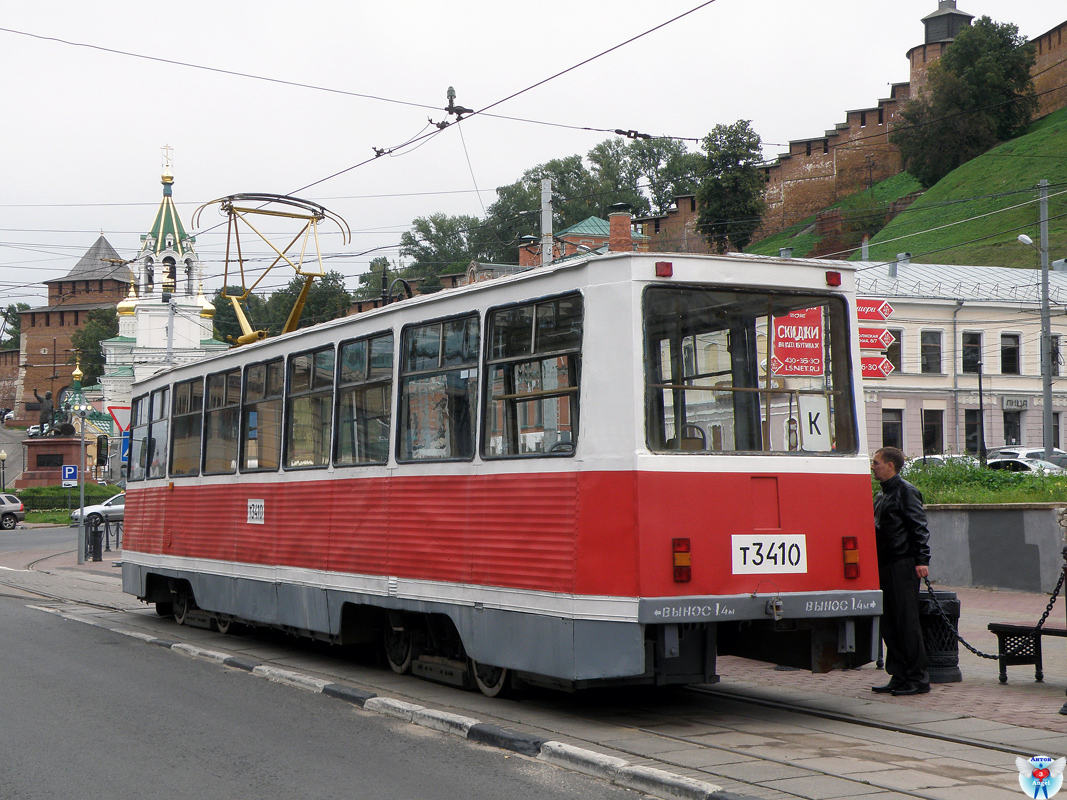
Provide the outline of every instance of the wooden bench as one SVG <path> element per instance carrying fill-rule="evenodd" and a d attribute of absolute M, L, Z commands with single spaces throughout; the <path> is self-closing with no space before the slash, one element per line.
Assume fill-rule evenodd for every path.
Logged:
<path fill-rule="evenodd" d="M 999 669 L 999 683 L 1007 683 L 1006 666 L 1035 665 L 1035 681 L 1043 682 L 1041 639 L 1044 636 L 1067 637 L 1067 629 L 1046 625 L 1033 634 L 1034 625 L 1025 624 L 991 623 L 986 627 L 998 637 Z"/>

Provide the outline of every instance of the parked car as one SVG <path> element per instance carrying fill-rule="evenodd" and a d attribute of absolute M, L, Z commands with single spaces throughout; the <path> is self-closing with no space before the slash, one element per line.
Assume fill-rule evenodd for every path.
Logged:
<path fill-rule="evenodd" d="M 23 504 L 19 498 L 12 494 L 2 493 L 0 496 L 0 528 L 7 530 L 14 529 L 19 521 L 25 520 L 25 512 Z"/>
<path fill-rule="evenodd" d="M 971 456 L 967 455 L 936 454 L 921 456 L 906 460 L 901 474 L 905 474 L 915 468 L 920 468 L 930 466 L 938 466 L 946 464 L 957 464 L 973 466 L 978 465 L 978 460 Z"/>
<path fill-rule="evenodd" d="M 1037 459 L 1023 458 L 997 458 L 987 462 L 987 467 L 991 469 L 1022 473 L 1051 474 L 1062 474 L 1067 471 L 1053 463 Z"/>
<path fill-rule="evenodd" d="M 32 425 L 27 428 L 26 433 L 28 437 L 39 435 L 41 431 L 41 427 L 38 423 L 37 425 Z"/>
<path fill-rule="evenodd" d="M 1019 458 L 1044 460 L 1044 447 L 1039 448 L 1016 446 L 1007 446 L 989 450 L 987 450 L 987 459 Z M 1059 458 L 1067 456 L 1067 452 L 1058 448 L 1053 448 L 1051 462 L 1056 463 Z"/>
<path fill-rule="evenodd" d="M 85 507 L 86 523 L 89 527 L 100 524 L 105 520 L 113 521 L 122 521 L 124 517 L 125 494 L 121 493 L 100 504 Z M 80 520 L 80 509 L 75 509 L 71 514 L 72 523 L 77 524 Z"/>

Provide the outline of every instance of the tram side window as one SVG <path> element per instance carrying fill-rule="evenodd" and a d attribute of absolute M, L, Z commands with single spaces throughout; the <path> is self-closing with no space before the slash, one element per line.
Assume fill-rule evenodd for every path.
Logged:
<path fill-rule="evenodd" d="M 479 321 L 476 314 L 467 317 L 406 328 L 403 332 L 401 347 L 400 407 L 398 460 L 469 459 L 474 456 L 479 347 Z"/>
<path fill-rule="evenodd" d="M 284 382 L 283 360 L 279 358 L 266 362 L 250 365 L 245 372 L 244 400 L 241 417 L 242 432 L 241 471 L 261 471 L 276 470 L 280 467 L 281 453 Z"/>
<path fill-rule="evenodd" d="M 482 454 L 487 457 L 573 455 L 578 435 L 578 390 L 582 336 L 583 304 L 579 294 L 542 302 L 492 311 L 488 321 L 487 393 L 485 406 Z"/>
<path fill-rule="evenodd" d="M 203 470 L 204 474 L 231 474 L 236 471 L 239 439 L 239 417 L 241 378 L 241 369 L 207 375 L 207 380 Z"/>
<path fill-rule="evenodd" d="M 338 359 L 337 432 L 334 457 L 336 465 L 345 465 L 384 463 L 388 460 L 391 412 L 394 337 L 391 332 L 384 335 L 342 343 Z"/>
<path fill-rule="evenodd" d="M 849 333 L 846 307 L 841 297 L 707 288 L 649 287 L 644 302 L 646 381 L 646 430 L 648 447 L 655 451 L 852 453 L 856 447 L 853 387 L 848 348 Z"/>
<path fill-rule="evenodd" d="M 289 360 L 288 411 L 286 418 L 286 468 L 324 467 L 329 465 L 332 421 L 335 350 L 331 347 L 295 354 Z"/>
<path fill-rule="evenodd" d="M 169 387 L 152 392 L 150 398 L 150 418 L 148 437 L 148 478 L 161 478 L 166 477 L 168 460 L 169 396 L 170 392 Z"/>
<path fill-rule="evenodd" d="M 131 432 L 127 479 L 133 481 L 144 480 L 146 476 L 148 444 L 149 412 L 150 405 L 148 395 L 134 399 L 132 406 L 130 432 Z"/>
<path fill-rule="evenodd" d="M 176 383 L 173 388 L 173 406 L 170 475 L 175 476 L 193 476 L 199 474 L 200 464 L 203 400 L 203 378 L 197 378 L 192 380 Z"/>

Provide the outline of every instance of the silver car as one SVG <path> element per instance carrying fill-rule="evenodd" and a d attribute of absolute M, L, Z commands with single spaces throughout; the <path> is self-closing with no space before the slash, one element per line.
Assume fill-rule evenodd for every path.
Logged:
<path fill-rule="evenodd" d="M 124 520 L 124 512 L 125 494 L 121 493 L 100 504 L 85 507 L 86 525 L 90 527 L 100 524 L 105 520 L 113 522 Z M 80 509 L 75 509 L 71 514 L 72 523 L 77 524 L 80 519 Z"/>
<path fill-rule="evenodd" d="M 991 469 L 1007 471 L 1015 473 L 1029 473 L 1049 475 L 1061 475 L 1066 471 L 1053 463 L 1041 460 L 1028 458 L 998 458 L 987 461 L 987 467 Z"/>
<path fill-rule="evenodd" d="M 11 530 L 15 528 L 18 522 L 25 520 L 25 512 L 23 504 L 19 498 L 12 494 L 2 493 L 0 496 L 0 528 L 7 530 Z"/>

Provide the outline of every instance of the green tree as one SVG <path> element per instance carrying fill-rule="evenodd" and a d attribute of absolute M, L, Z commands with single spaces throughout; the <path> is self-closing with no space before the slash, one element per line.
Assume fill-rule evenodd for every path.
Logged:
<path fill-rule="evenodd" d="M 352 294 L 354 298 L 364 300 L 379 297 L 382 292 L 382 276 L 384 271 L 386 277 L 386 288 L 388 288 L 392 279 L 396 277 L 398 273 L 397 267 L 392 266 L 386 257 L 376 257 L 370 262 L 368 270 L 358 276 L 358 286 Z"/>
<path fill-rule="evenodd" d="M 740 251 L 749 243 L 765 209 L 763 198 L 765 183 L 760 167 L 763 162 L 760 137 L 751 127 L 750 121 L 739 120 L 731 125 L 717 125 L 701 142 L 705 154 L 704 173 L 697 195 L 698 209 L 697 227 L 716 252 L 725 253 L 731 246 Z"/>
<path fill-rule="evenodd" d="M 591 165 L 590 173 L 598 216 L 603 216 L 608 206 L 617 203 L 627 203 L 636 215 L 645 215 L 649 210 L 649 202 L 640 189 L 642 175 L 641 164 L 632 157 L 632 146 L 620 136 L 600 142 L 589 151 L 587 158 Z M 604 199 L 611 199 L 606 205 L 601 204 Z"/>
<path fill-rule="evenodd" d="M 929 91 L 908 103 L 901 114 L 905 124 L 892 133 L 891 140 L 900 147 L 906 169 L 926 187 L 931 186 L 954 169 L 997 144 L 1021 134 L 1036 112 L 1038 104 L 1031 77 L 1031 70 L 1035 62 L 1034 46 L 1021 37 L 1015 24 L 993 22 L 988 16 L 982 16 L 971 26 L 962 30 L 929 72 Z"/>
<path fill-rule="evenodd" d="M 663 214 L 673 203 L 677 196 L 696 193 L 704 166 L 704 158 L 698 153 L 690 152 L 683 142 L 669 139 L 638 140 L 629 143 L 627 156 L 633 164 L 634 169 L 648 193 L 652 214 Z"/>
<path fill-rule="evenodd" d="M 352 295 L 346 290 L 343 275 L 335 271 L 327 271 L 322 278 L 316 278 L 311 285 L 297 327 L 298 329 L 345 316 L 349 313 L 352 303 Z M 267 329 L 270 335 L 276 335 L 283 330 L 302 290 L 306 279 L 301 276 L 295 276 L 288 285 L 272 294 L 266 302 Z"/>
<path fill-rule="evenodd" d="M 21 326 L 21 311 L 29 310 L 30 306 L 26 303 L 18 303 L 9 305 L 0 312 L 1 321 L 0 326 L 0 351 L 20 348 Z"/>
<path fill-rule="evenodd" d="M 100 342 L 118 335 L 119 328 L 117 310 L 113 308 L 98 308 L 89 311 L 81 328 L 72 334 L 71 341 L 75 354 L 68 359 L 68 363 L 79 363 L 83 374 L 82 385 L 86 386 L 96 384 L 104 372 L 104 355 Z"/>
<path fill-rule="evenodd" d="M 437 214 L 413 219 L 411 230 L 404 232 L 401 237 L 400 255 L 412 261 L 404 268 L 402 277 L 420 279 L 422 290 L 430 290 L 440 286 L 437 276 L 466 270 L 472 260 L 489 260 L 488 251 L 484 244 L 485 232 L 482 221 L 473 216 Z"/>

